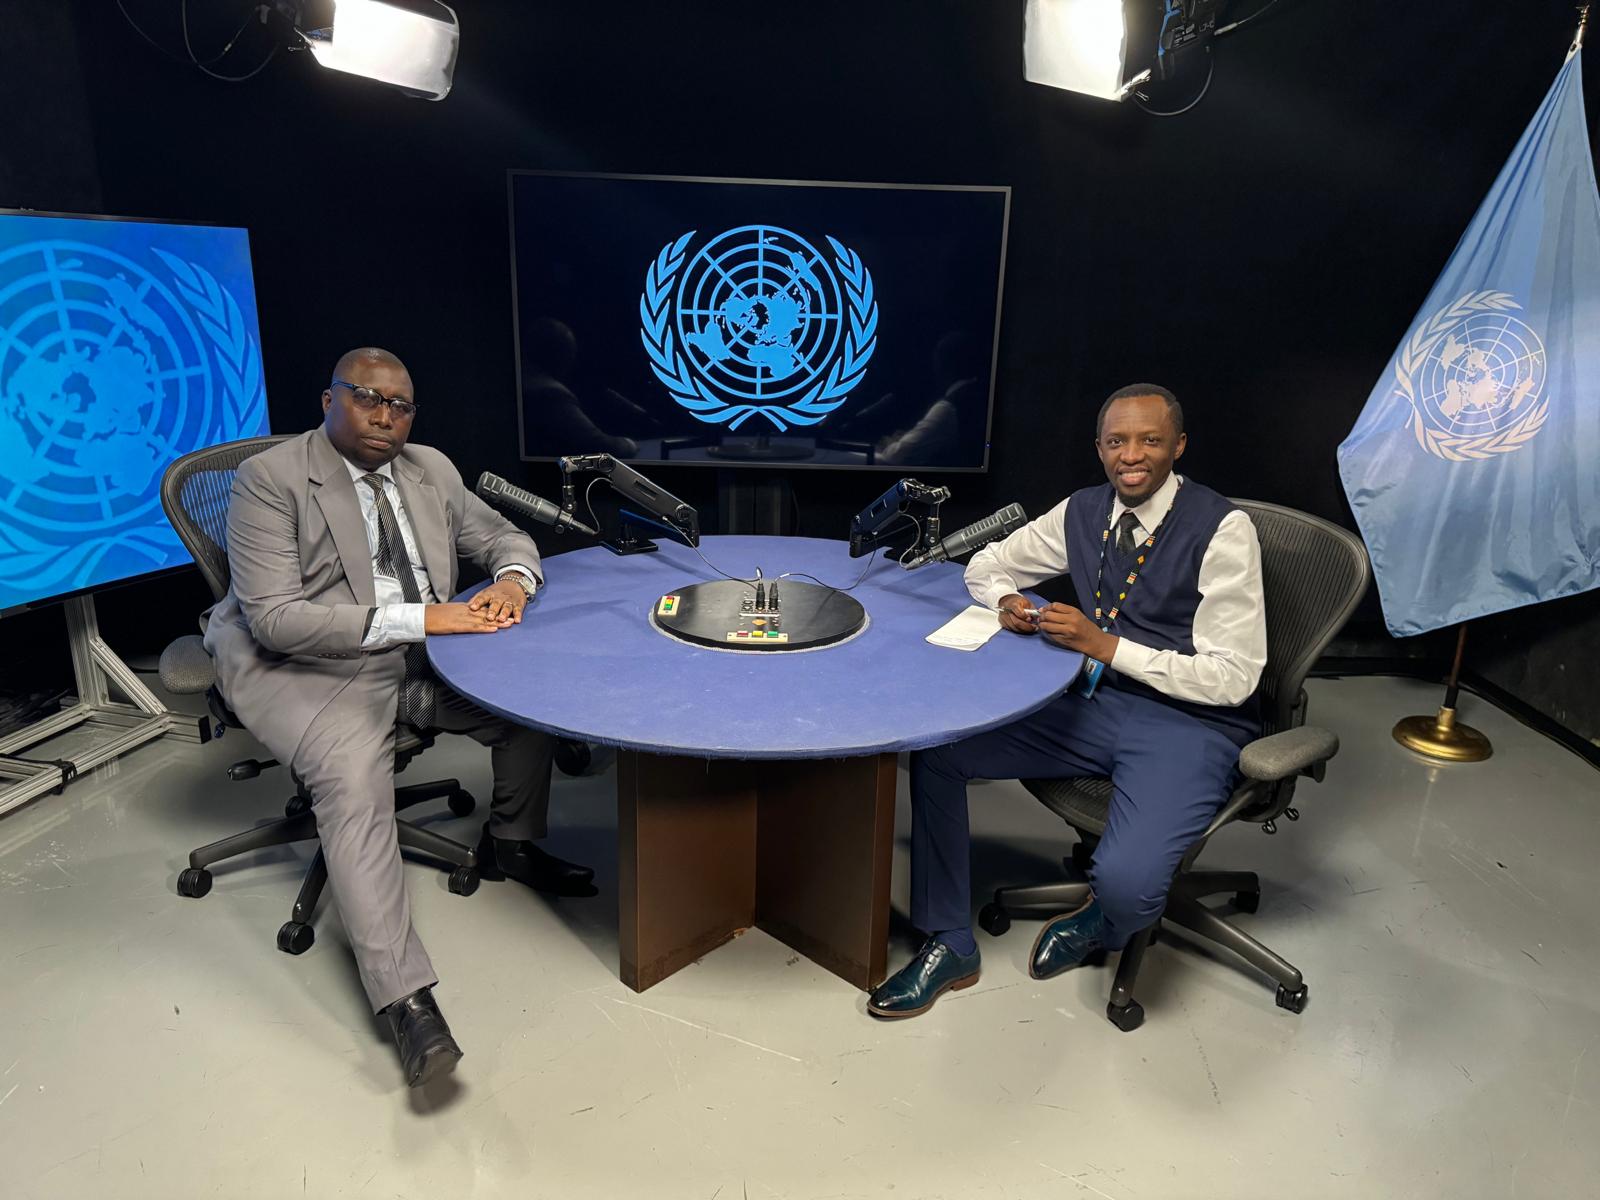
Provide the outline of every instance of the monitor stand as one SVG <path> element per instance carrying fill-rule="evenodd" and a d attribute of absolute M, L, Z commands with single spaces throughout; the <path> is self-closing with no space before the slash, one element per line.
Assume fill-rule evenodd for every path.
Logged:
<path fill-rule="evenodd" d="M 771 462 L 798 461 L 813 457 L 816 452 L 814 446 L 786 441 L 773 441 L 770 436 L 762 434 L 744 438 L 731 438 L 721 443 L 708 446 L 704 452 L 710 457 L 732 461 L 755 462 Z"/>
<path fill-rule="evenodd" d="M 0 738 L 0 783 L 11 781 L 0 789 L 0 815 L 48 791 L 59 792 L 78 774 L 109 761 L 138 746 L 169 733 L 196 744 L 207 739 L 206 719 L 169 711 L 100 636 L 92 595 L 65 600 L 70 650 L 76 684 L 76 702 L 57 713 Z M 28 755 L 29 749 L 80 726 L 102 735 L 89 749 L 60 762 L 42 754 Z M 113 686 L 126 700 L 117 702 L 110 697 Z"/>

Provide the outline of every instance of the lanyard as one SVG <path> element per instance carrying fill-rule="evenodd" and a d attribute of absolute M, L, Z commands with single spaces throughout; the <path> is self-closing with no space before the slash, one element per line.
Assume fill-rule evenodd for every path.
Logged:
<path fill-rule="evenodd" d="M 1118 597 L 1116 604 L 1112 605 L 1108 613 L 1104 611 L 1101 593 L 1107 546 L 1112 529 L 1112 518 L 1116 503 L 1115 498 L 1102 537 L 1094 596 L 1096 601 L 1095 618 L 1104 632 L 1109 632 L 1109 626 L 1115 622 L 1128 595 L 1139 577 L 1143 566 L 1178 498 L 1175 492 L 1172 503 L 1157 525 L 1140 547 L 1135 564 L 1127 576 Z M 1183 481 L 1180 476 L 1177 487 L 1180 493 Z"/>

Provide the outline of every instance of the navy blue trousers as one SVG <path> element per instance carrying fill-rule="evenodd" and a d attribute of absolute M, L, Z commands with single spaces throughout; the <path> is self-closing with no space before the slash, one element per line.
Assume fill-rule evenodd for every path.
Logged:
<path fill-rule="evenodd" d="M 911 794 L 913 810 L 911 916 L 915 927 L 927 933 L 969 928 L 972 909 L 967 781 L 977 779 L 1111 777 L 1114 787 L 1107 827 L 1094 854 L 1091 881 L 1108 923 L 1108 948 L 1120 948 L 1135 933 L 1160 917 L 1178 863 L 1230 794 L 1236 774 L 1239 745 L 1227 735 L 1194 717 L 1149 698 L 1102 685 L 1090 700 L 1067 692 L 1034 714 L 998 729 L 911 756 Z"/>

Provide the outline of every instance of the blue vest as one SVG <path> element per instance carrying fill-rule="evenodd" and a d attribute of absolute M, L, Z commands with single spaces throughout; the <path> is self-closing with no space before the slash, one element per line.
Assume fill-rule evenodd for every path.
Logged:
<path fill-rule="evenodd" d="M 1185 480 L 1134 585 L 1109 631 L 1151 648 L 1194 655 L 1193 622 L 1201 598 L 1198 581 L 1202 559 L 1222 519 L 1236 507 L 1212 489 Z M 1074 492 L 1067 506 L 1065 521 L 1070 573 L 1079 608 L 1093 619 L 1097 572 L 1101 561 L 1102 539 L 1115 498 L 1113 487 L 1108 483 Z M 1216 728 L 1241 746 L 1260 735 L 1259 703 L 1255 694 L 1238 707 L 1213 706 L 1178 700 L 1108 668 L 1098 684 L 1149 697 L 1186 713 Z M 1106 613 L 1115 606 L 1139 555 L 1146 554 L 1142 541 L 1127 558 L 1118 552 L 1114 532 L 1104 543 L 1104 565 L 1099 574 Z"/>

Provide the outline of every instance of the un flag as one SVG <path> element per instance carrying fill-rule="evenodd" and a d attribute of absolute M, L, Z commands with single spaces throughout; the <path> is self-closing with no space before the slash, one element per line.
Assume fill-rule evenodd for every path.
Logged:
<path fill-rule="evenodd" d="M 1400 637 L 1600 586 L 1600 206 L 1582 102 L 1581 53 L 1572 53 L 1460 242 L 1338 453 L 1341 478 L 1371 556 L 1388 629 Z"/>

